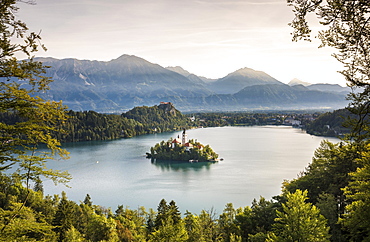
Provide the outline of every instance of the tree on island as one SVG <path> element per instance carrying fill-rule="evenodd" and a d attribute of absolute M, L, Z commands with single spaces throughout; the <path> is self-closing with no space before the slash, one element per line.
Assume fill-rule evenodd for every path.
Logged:
<path fill-rule="evenodd" d="M 188 143 L 187 141 L 188 146 L 182 145 L 183 144 L 174 143 L 174 140 L 172 138 L 166 142 L 162 141 L 150 149 L 150 153 L 147 153 L 147 158 L 159 160 L 187 161 L 197 161 L 199 162 L 214 161 L 218 158 L 218 154 L 214 152 L 212 148 L 208 145 L 205 146 L 199 142 L 190 139 Z"/>

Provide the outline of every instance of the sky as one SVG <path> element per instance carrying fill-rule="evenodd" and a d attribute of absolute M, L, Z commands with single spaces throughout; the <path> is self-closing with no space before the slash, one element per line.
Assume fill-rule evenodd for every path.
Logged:
<path fill-rule="evenodd" d="M 134 55 L 161 66 L 179 66 L 196 75 L 214 79 L 223 77 L 241 68 L 246 67 L 265 72 L 283 83 L 287 83 L 295 78 L 310 83 L 325 83 L 345 85 L 345 80 L 337 71 L 341 70 L 341 65 L 331 55 L 335 50 L 328 48 L 319 48 L 319 40 L 294 42 L 290 39 L 292 30 L 287 24 L 294 18 L 292 9 L 288 7 L 285 0 L 94 0 L 36 0 L 36 5 L 18 4 L 20 8 L 17 15 L 34 32 L 41 32 L 42 42 L 49 49 L 45 52 L 39 51 L 36 56 L 107 61 L 115 59 L 124 54 Z M 320 27 L 315 20 L 311 24 L 314 33 Z"/>

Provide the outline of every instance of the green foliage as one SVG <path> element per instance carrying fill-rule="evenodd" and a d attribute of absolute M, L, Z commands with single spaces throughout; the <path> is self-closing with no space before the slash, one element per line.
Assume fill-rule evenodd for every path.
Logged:
<path fill-rule="evenodd" d="M 144 207 L 141 207 L 137 210 L 131 210 L 120 205 L 116 211 L 116 215 L 113 217 L 116 221 L 117 225 L 117 230 L 118 236 L 121 241 L 145 241 L 146 237 L 149 232 L 144 225 L 148 221 L 149 216 Z"/>
<path fill-rule="evenodd" d="M 345 194 L 350 202 L 346 208 L 347 212 L 344 217 L 343 221 L 350 235 L 350 241 L 368 241 L 370 238 L 370 223 L 369 219 L 370 213 L 370 149 L 369 151 L 370 146 L 368 145 L 366 150 L 362 152 L 362 156 L 357 161 L 361 166 L 354 172 L 350 173 L 351 180 L 345 190 Z"/>
<path fill-rule="evenodd" d="M 342 189 L 348 185 L 350 178 L 348 173 L 355 171 L 358 165 L 356 160 L 359 156 L 359 152 L 360 146 L 352 144 L 346 144 L 342 142 L 337 144 L 334 144 L 326 140 L 321 142 L 320 147 L 316 149 L 312 162 L 301 175 L 300 177 L 289 182 L 286 182 L 284 186 L 286 190 L 293 192 L 297 189 L 303 189 L 308 191 L 311 200 L 314 204 L 318 201 L 320 194 L 324 193 L 333 195 L 338 202 L 339 207 L 338 212 L 339 215 L 344 213 L 344 209 L 346 202 Z"/>
<path fill-rule="evenodd" d="M 369 56 L 370 42 L 370 2 L 365 0 L 353 1 L 332 0 L 334 1 L 287 0 L 288 4 L 294 9 L 295 17 L 290 25 L 294 28 L 293 37 L 294 41 L 302 39 L 309 40 L 311 31 L 307 21 L 307 14 L 314 13 L 324 27 L 318 33 L 318 37 L 324 46 L 334 47 L 336 51 L 333 55 L 343 66 L 341 73 L 353 89 L 359 90 L 348 95 L 349 104 L 347 108 L 351 114 L 345 125 L 350 128 L 350 133 L 346 138 L 349 144 L 344 147 L 333 146 L 326 150 L 319 159 L 313 161 L 312 168 L 309 173 L 293 182 L 291 187 L 309 187 L 309 194 L 317 197 L 320 191 L 324 192 L 318 200 L 318 205 L 324 208 L 329 223 L 333 224 L 334 220 L 329 213 L 334 210 L 334 201 L 339 202 L 339 214 L 343 216 L 340 220 L 340 224 L 345 226 L 348 236 L 345 241 L 367 241 L 370 239 L 368 219 L 369 213 L 369 196 L 370 192 L 368 183 L 369 179 L 368 158 L 368 146 L 370 134 L 370 121 L 368 117 L 370 112 L 369 98 L 370 94 L 370 60 Z M 336 241 L 344 241 L 338 234 L 337 226 L 332 226 Z M 326 172 L 328 177 L 322 177 Z M 346 197 L 342 194 L 344 188 Z M 314 162 L 320 164 L 314 166 Z M 309 185 L 310 181 L 314 184 Z M 321 178 L 321 184 L 318 183 Z"/>
<path fill-rule="evenodd" d="M 93 140 L 112 140 L 114 139 L 131 137 L 142 134 L 144 134 L 149 131 L 145 129 L 142 124 L 131 119 L 125 118 L 119 115 L 109 114 L 100 114 L 96 112 L 92 111 L 88 111 L 80 112 L 69 111 L 68 113 L 69 119 L 64 123 L 63 127 L 66 132 L 58 137 L 64 142 L 92 141 Z"/>
<path fill-rule="evenodd" d="M 283 211 L 277 211 L 277 218 L 275 219 L 276 223 L 274 224 L 275 230 L 274 234 L 270 234 L 268 241 L 307 241 L 305 242 L 314 241 L 329 241 L 329 227 L 326 226 L 326 220 L 320 213 L 318 208 L 310 203 L 306 203 L 307 197 L 307 191 L 302 192 L 301 190 L 298 190 L 294 193 L 287 193 L 287 202 L 281 206 L 283 206 Z"/>
<path fill-rule="evenodd" d="M 264 125 L 283 125 L 286 118 L 292 118 L 300 121 L 303 126 L 305 126 L 310 123 L 312 119 L 317 117 L 320 113 L 316 113 L 301 111 L 274 111 L 276 112 L 268 111 L 260 111 L 258 112 L 229 112 L 207 113 L 196 113 L 189 116 L 195 117 L 195 122 L 196 126 L 211 127 L 219 127 L 231 125 L 232 126 L 241 126 Z"/>
<path fill-rule="evenodd" d="M 6 0 L 1 2 L 0 7 L 0 27 L 2 34 L 0 38 L 0 70 L 0 115 L 7 117 L 19 117 L 16 121 L 12 118 L 8 119 L 2 119 L 0 123 L 0 170 L 8 169 L 17 164 L 18 164 L 20 174 L 27 180 L 37 180 L 39 176 L 45 176 L 54 179 L 55 182 L 66 182 L 69 178 L 67 174 L 45 169 L 45 164 L 46 160 L 56 153 L 62 157 L 66 157 L 66 152 L 60 148 L 60 143 L 52 134 L 60 131 L 59 125 L 66 120 L 65 109 L 61 102 L 55 102 L 45 101 L 35 95 L 38 92 L 47 90 L 50 79 L 44 76 L 45 68 L 41 63 L 33 60 L 31 53 L 36 52 L 39 46 L 40 36 L 33 32 L 29 33 L 26 24 L 16 18 L 16 13 L 18 9 L 15 0 Z M 52 151 L 38 156 L 35 152 L 39 144 L 44 144 Z M 16 54 L 25 56 L 29 60 L 18 61 L 15 57 Z"/>
<path fill-rule="evenodd" d="M 330 194 L 323 193 L 321 194 L 320 194 L 316 204 L 315 204 L 320 210 L 322 215 L 327 219 L 328 225 L 330 228 L 329 232 L 331 236 L 331 241 L 344 241 L 344 237 L 342 231 L 341 225 L 338 221 L 338 217 L 340 217 L 338 209 L 338 202 L 334 195 Z"/>
<path fill-rule="evenodd" d="M 150 107 L 137 107 L 121 115 L 113 114 L 103 114 L 92 111 L 77 112 L 70 110 L 67 114 L 68 118 L 61 126 L 65 132 L 61 133 L 54 133 L 58 139 L 64 142 L 74 142 L 100 140 L 111 140 L 121 138 L 127 138 L 139 135 L 178 130 L 185 128 L 189 128 L 193 125 L 187 117 L 173 107 L 173 105 L 161 105 Z M 20 117 L 14 114 L 0 114 L 0 120 L 8 119 L 19 123 Z"/>
<path fill-rule="evenodd" d="M 252 206 L 235 209 L 231 203 L 226 204 L 224 211 L 217 217 L 213 212 L 202 211 L 199 215 L 188 212 L 182 217 L 174 201 L 167 203 L 164 199 L 160 201 L 156 212 L 152 211 L 147 212 L 143 207 L 133 210 L 120 204 L 114 214 L 108 209 L 92 204 L 90 196 L 86 196 L 84 201 L 79 204 L 69 200 L 64 192 L 59 199 L 59 196 L 45 197 L 40 193 L 29 189 L 29 198 L 24 207 L 0 235 L 0 240 L 10 238 L 17 241 L 200 241 L 264 241 L 268 238 L 272 241 L 328 241 L 328 235 L 329 227 L 325 226 L 326 220 L 320 213 L 317 207 L 328 220 L 331 227 L 337 220 L 336 200 L 332 194 L 321 194 L 318 199 L 317 206 L 307 203 L 307 192 L 296 191 L 295 193 L 285 192 L 285 197 L 279 197 L 277 202 L 268 201 L 262 197 L 252 202 Z M 367 237 L 366 213 L 361 214 L 368 205 L 364 191 L 367 189 L 365 183 L 359 181 L 354 183 L 348 195 L 350 199 L 364 198 L 364 203 L 348 207 L 348 214 L 343 218 L 349 232 L 354 231 L 351 241 L 358 241 Z M 15 207 L 23 206 L 20 202 L 27 193 L 27 189 L 18 183 L 16 177 L 2 176 L 0 186 L 0 225 L 8 220 L 14 213 Z M 363 221 L 361 228 L 351 226 L 358 226 L 358 221 Z M 360 161 L 365 165 L 367 157 Z M 340 239 L 333 241 L 346 241 L 340 237 L 336 237 Z M 361 188 L 356 186 L 360 184 Z"/>
<path fill-rule="evenodd" d="M 349 118 L 351 113 L 346 109 L 340 109 L 332 112 L 328 112 L 321 115 L 311 123 L 307 125 L 306 129 L 307 133 L 314 135 L 327 136 L 335 137 L 342 136 L 346 134 L 350 133 L 350 129 L 348 127 L 344 127 L 346 126 L 345 120 Z"/>
<path fill-rule="evenodd" d="M 159 161 L 163 160 L 178 161 L 188 161 L 193 160 L 198 162 L 214 161 L 218 158 L 218 154 L 214 152 L 212 148 L 208 145 L 205 146 L 200 143 L 193 140 L 189 140 L 189 143 L 194 146 L 188 149 L 185 146 L 172 143 L 172 138 L 166 142 L 162 141 L 158 143 L 153 147 L 150 148 L 151 152 L 147 154 L 147 158 L 155 159 Z"/>
<path fill-rule="evenodd" d="M 3 212 L 1 217 L 0 232 L 3 237 L 5 233 L 10 239 L 14 234 L 24 240 L 32 239 L 39 240 L 49 240 L 55 235 L 51 230 L 51 226 L 45 222 L 48 218 L 41 218 L 34 214 L 34 209 L 43 209 L 32 200 L 38 197 L 29 189 L 32 182 L 40 185 L 41 179 L 46 178 L 50 179 L 57 183 L 66 183 L 71 178 L 67 172 L 52 170 L 47 168 L 47 160 L 53 159 L 57 156 L 66 159 L 68 153 L 60 147 L 60 143 L 55 134 L 61 132 L 61 126 L 67 118 L 62 102 L 46 101 L 36 96 L 41 92 L 47 91 L 50 78 L 44 76 L 46 67 L 40 62 L 35 61 L 31 54 L 38 51 L 39 47 L 46 49 L 40 43 L 41 35 L 29 31 L 25 23 L 17 19 L 18 3 L 22 1 L 10 0 L 5 0 L 0 2 L 0 27 L 1 31 L 0 42 L 0 117 L 0 174 L 10 187 L 17 188 L 19 194 L 7 191 L 3 193 Z M 45 145 L 50 151 L 38 154 L 37 149 L 40 144 Z M 11 168 L 16 169 L 12 179 L 2 174 Z M 26 58 L 26 60 L 19 61 L 16 56 Z M 26 189 L 22 187 L 24 181 Z M 31 203 L 34 207 L 28 207 Z M 36 188 L 40 190 L 40 186 Z"/>
<path fill-rule="evenodd" d="M 368 85 L 370 75 L 368 70 L 370 65 L 369 53 L 370 33 L 370 20 L 369 13 L 370 5 L 369 1 L 364 0 L 356 1 L 350 1 L 334 0 L 330 1 L 310 0 L 287 0 L 288 5 L 292 7 L 295 17 L 290 24 L 293 29 L 293 40 L 310 40 L 311 31 L 308 25 L 307 18 L 307 14 L 315 13 L 320 22 L 319 23 L 323 26 L 316 36 L 321 40 L 321 46 L 327 46 L 335 48 L 337 52 L 332 55 L 344 66 L 344 70 L 340 72 L 351 85 L 364 86 Z"/>
<path fill-rule="evenodd" d="M 190 125 L 190 120 L 184 115 L 179 111 L 175 109 L 171 103 L 167 103 L 149 107 L 144 106 L 142 107 L 137 107 L 127 112 L 122 114 L 122 116 L 136 121 L 143 124 L 148 128 L 152 130 L 157 130 L 157 132 L 163 132 L 177 130 L 185 128 Z"/>
<path fill-rule="evenodd" d="M 76 204 L 73 202 L 68 200 L 65 193 L 63 191 L 62 196 L 62 198 L 60 202 L 57 207 L 57 208 L 52 225 L 53 224 L 55 227 L 55 231 L 59 234 L 59 238 L 58 241 L 62 241 L 65 239 L 67 231 L 70 231 L 73 227 L 73 225 L 76 219 Z"/>
<path fill-rule="evenodd" d="M 116 223 L 114 219 L 93 213 L 93 214 L 90 215 L 87 230 L 87 238 L 92 241 L 118 241 L 118 235 L 116 229 Z"/>
<path fill-rule="evenodd" d="M 234 238 L 240 234 L 240 229 L 235 222 L 236 215 L 236 211 L 231 203 L 227 203 L 225 207 L 222 214 L 219 217 L 218 224 L 219 222 L 220 231 L 222 231 L 221 236 L 223 239 L 223 241 L 232 241 L 231 237 L 232 238 Z"/>
<path fill-rule="evenodd" d="M 368 206 L 369 187 L 367 183 L 368 179 L 368 146 L 361 143 L 354 142 L 346 143 L 342 142 L 335 144 L 328 141 L 323 141 L 320 146 L 315 152 L 312 162 L 298 178 L 289 182 L 285 182 L 284 187 L 284 192 L 293 192 L 298 189 L 302 189 L 307 190 L 310 197 L 310 201 L 319 207 L 325 217 L 328 221 L 332 241 L 361 241 L 369 236 L 367 218 L 369 209 Z"/>
<path fill-rule="evenodd" d="M 174 223 L 174 222 L 171 217 L 168 217 L 161 225 L 160 227 L 153 232 L 150 236 L 149 241 L 157 242 L 161 242 L 166 241 L 164 242 L 180 241 L 178 242 L 184 241 L 184 242 L 188 240 L 188 237 L 183 221 L 177 222 L 179 223 Z"/>
<path fill-rule="evenodd" d="M 198 216 L 194 215 L 188 211 L 185 214 L 184 221 L 184 225 L 186 230 L 188 234 L 188 242 L 195 242 L 206 241 L 203 235 L 204 232 L 201 227 L 200 220 Z"/>
<path fill-rule="evenodd" d="M 310 34 L 305 18 L 307 13 L 316 12 L 318 17 L 327 28 L 319 33 L 322 44 L 334 47 L 339 51 L 334 55 L 345 67 L 342 73 L 352 86 L 363 87 L 362 92 L 351 94 L 349 111 L 357 117 L 349 123 L 352 130 L 351 140 L 346 143 L 333 144 L 325 140 L 316 152 L 312 162 L 300 177 L 284 185 L 283 196 L 275 203 L 263 199 L 252 201 L 252 206 L 235 209 L 230 202 L 217 220 L 213 213 L 204 211 L 197 215 L 187 212 L 183 219 L 174 201 L 168 203 L 164 199 L 159 204 L 157 213 L 151 210 L 148 214 L 144 208 L 133 210 L 119 206 L 115 215 L 108 209 L 92 204 L 89 194 L 80 205 L 67 199 L 66 194 L 43 197 L 41 178 L 49 178 L 56 182 L 67 182 L 70 177 L 66 172 L 54 171 L 46 168 L 46 161 L 56 154 L 66 159 L 67 155 L 58 141 L 106 140 L 157 132 L 171 131 L 194 126 L 253 125 L 282 124 L 287 116 L 292 117 L 304 122 L 308 120 L 304 114 L 257 113 L 196 114 L 196 121 L 192 122 L 169 103 L 151 107 L 138 107 L 122 115 L 99 114 L 95 112 L 66 112 L 61 102 L 49 102 L 38 97 L 36 93 L 46 91 L 51 80 L 44 76 L 46 67 L 34 60 L 31 54 L 44 46 L 39 44 L 40 36 L 34 32 L 29 33 L 26 24 L 16 19 L 17 8 L 15 0 L 3 0 L 0 4 L 0 103 L 0 241 L 7 241 L 263 241 L 267 239 L 271 241 L 329 241 L 327 218 L 333 241 L 344 241 L 342 233 L 344 229 L 348 236 L 347 241 L 369 241 L 370 194 L 369 189 L 370 172 L 368 139 L 370 127 L 368 116 L 370 108 L 369 101 L 369 23 L 369 1 L 331 1 L 287 0 L 295 10 L 296 17 L 291 24 L 294 29 L 293 40 L 308 39 Z M 172 149 L 164 141 L 151 148 L 151 157 L 162 153 L 166 159 L 203 160 L 216 159 L 216 155 L 209 146 L 202 147 L 195 142 L 192 152 L 188 152 L 184 147 L 176 146 Z M 51 152 L 39 154 L 37 148 L 41 144 L 47 145 Z M 4 171 L 15 167 L 17 172 L 5 175 Z M 24 55 L 28 60 L 19 61 L 15 56 Z M 335 118 L 332 127 L 338 126 L 340 121 Z M 33 183 L 36 190 L 29 189 Z"/>

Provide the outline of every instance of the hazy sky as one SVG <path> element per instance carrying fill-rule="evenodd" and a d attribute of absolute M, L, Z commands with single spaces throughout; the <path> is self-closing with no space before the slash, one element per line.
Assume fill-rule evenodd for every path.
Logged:
<path fill-rule="evenodd" d="M 337 83 L 344 86 L 345 82 L 341 75 L 336 72 L 342 68 L 331 55 L 333 49 L 327 48 L 318 49 L 319 42 L 292 42 L 288 24 L 293 18 L 293 13 L 284 0 L 92 0 L 37 0 L 33 6 L 20 3 L 19 18 L 28 24 L 31 30 L 36 32 L 40 31 L 48 52 L 38 52 L 37 56 L 49 56 L 57 58 L 71 58 L 108 61 L 124 54 L 135 55 L 162 66 L 180 66 L 192 73 L 210 78 L 220 78 L 240 68 L 247 67 L 265 72 L 286 84 L 294 78 L 313 83 Z"/>

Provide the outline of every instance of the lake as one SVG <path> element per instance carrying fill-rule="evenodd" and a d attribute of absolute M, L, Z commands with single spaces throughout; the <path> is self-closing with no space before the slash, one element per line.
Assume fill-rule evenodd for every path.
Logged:
<path fill-rule="evenodd" d="M 223 161 L 212 163 L 153 163 L 145 157 L 145 153 L 150 151 L 150 147 L 163 140 L 167 141 L 171 137 L 176 138 L 181 132 L 176 132 L 146 135 L 112 141 L 85 142 L 64 144 L 65 148 L 71 153 L 69 160 L 50 161 L 49 168 L 61 170 L 68 170 L 73 177 L 69 185 L 73 188 L 67 188 L 62 185 L 55 186 L 49 181 L 44 182 L 45 194 L 60 194 L 62 190 L 66 191 L 69 199 L 78 202 L 83 201 L 87 193 L 90 195 L 94 204 L 111 207 L 114 212 L 119 204 L 134 209 L 143 206 L 156 209 L 161 199 L 174 200 L 182 212 L 188 210 L 198 215 L 202 209 L 209 210 L 214 209 L 217 214 L 221 213 L 226 204 L 231 202 L 236 207 L 250 206 L 254 198 L 258 200 L 261 195 L 269 200 L 274 196 L 280 194 L 282 181 L 294 179 L 311 161 L 314 152 L 324 138 L 309 135 L 301 130 L 286 126 L 251 126 L 249 127 L 222 127 L 187 130 L 188 139 L 196 139 L 203 144 L 209 144 Z M 326 138 L 333 142 L 339 142 L 337 138 Z"/>

